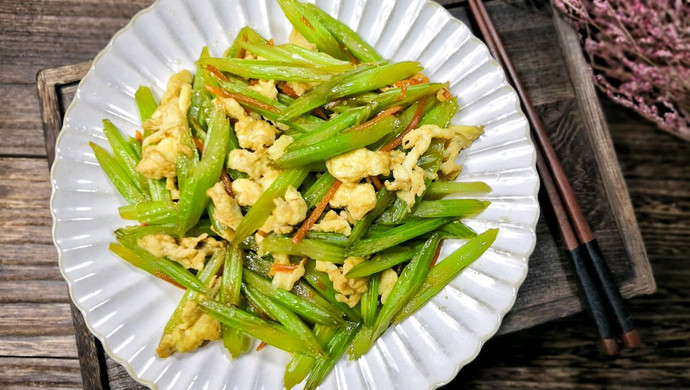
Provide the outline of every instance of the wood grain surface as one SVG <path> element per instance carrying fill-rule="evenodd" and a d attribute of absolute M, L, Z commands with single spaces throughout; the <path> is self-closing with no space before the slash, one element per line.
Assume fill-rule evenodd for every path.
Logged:
<path fill-rule="evenodd" d="M 123 26 L 135 12 L 151 3 L 147 0 L 7 0 L 0 2 L 0 142 L 0 303 L 4 310 L 0 311 L 0 388 L 83 388 L 86 384 L 82 382 L 66 288 L 57 268 L 55 251 L 50 238 L 49 183 L 39 101 L 36 92 L 36 75 L 39 70 L 91 60 L 117 29 Z M 686 259 L 690 246 L 690 146 L 662 132 L 633 113 L 602 99 L 606 119 L 658 285 L 657 294 L 630 300 L 630 307 L 646 345 L 640 350 L 624 350 L 620 357 L 609 359 L 598 355 L 589 322 L 582 313 L 512 334 L 496 337 L 487 343 L 477 360 L 462 370 L 453 384 L 467 388 L 572 388 L 581 389 L 618 388 L 690 388 L 690 309 L 690 274 Z M 569 80 L 568 68 L 560 51 L 548 4 L 531 1 L 491 4 L 490 10 L 544 120 L 560 130 L 553 139 L 565 148 L 580 148 L 583 117 L 577 118 L 577 90 Z M 552 268 L 543 270 L 545 275 L 566 275 L 553 281 L 564 286 L 563 295 L 575 284 L 557 249 L 546 249 L 540 254 L 552 259 Z M 617 229 L 606 228 L 616 221 L 595 206 L 588 216 L 600 240 L 616 240 Z M 108 360 L 105 373 L 111 388 L 130 388 L 131 380 L 118 365 Z M 577 182 L 578 196 L 602 197 L 604 186 L 593 187 L 587 178 Z M 575 171 L 593 174 L 594 160 L 563 162 Z M 542 223 L 538 239 L 557 246 L 556 234 Z M 627 280 L 632 271 L 624 266 L 613 269 L 617 277 Z M 64 89 L 58 99 L 63 106 L 74 88 Z M 618 249 L 605 253 L 610 259 L 625 255 Z M 462 17 L 462 7 L 454 6 L 452 12 Z M 570 307 L 578 302 L 570 301 L 557 306 Z"/>

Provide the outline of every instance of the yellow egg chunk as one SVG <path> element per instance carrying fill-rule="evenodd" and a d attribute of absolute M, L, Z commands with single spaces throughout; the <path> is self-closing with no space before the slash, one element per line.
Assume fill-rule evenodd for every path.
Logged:
<path fill-rule="evenodd" d="M 381 302 L 384 303 L 386 302 L 389 295 L 398 279 L 398 275 L 393 269 L 389 268 L 389 269 L 382 271 L 379 283 L 378 292 L 381 297 Z"/>
<path fill-rule="evenodd" d="M 361 299 L 362 294 L 367 291 L 368 277 L 358 278 L 347 278 L 343 276 L 355 266 L 365 260 L 363 257 L 355 257 L 353 256 L 346 259 L 342 267 L 339 267 L 333 263 L 321 261 L 316 261 L 315 270 L 327 273 L 329 278 L 333 282 L 333 286 L 337 293 L 335 298 L 339 302 L 345 303 L 351 308 L 357 305 Z"/>
<path fill-rule="evenodd" d="M 213 216 L 217 221 L 228 228 L 223 237 L 228 240 L 232 240 L 234 237 L 234 231 L 239 225 L 243 217 L 242 213 L 236 200 L 226 192 L 222 182 L 218 182 L 206 192 L 207 197 L 211 198 L 215 208 Z M 222 232 L 216 232 L 220 234 Z"/>
<path fill-rule="evenodd" d="M 332 158 L 326 162 L 326 166 L 330 174 L 342 182 L 355 183 L 366 177 L 381 175 L 388 175 L 390 172 L 391 161 L 389 152 L 375 151 L 371 151 L 365 148 L 360 148 Z"/>
<path fill-rule="evenodd" d="M 188 269 L 202 270 L 204 266 L 206 257 L 213 254 L 218 249 L 223 247 L 223 243 L 205 234 L 195 237 L 185 237 L 180 239 L 179 242 L 172 236 L 165 234 L 155 234 L 153 235 L 147 235 L 137 240 L 137 245 L 159 258 L 167 258 L 180 264 L 184 267 Z"/>
<path fill-rule="evenodd" d="M 164 334 L 156 351 L 161 358 L 170 357 L 174 352 L 178 352 L 182 353 L 192 351 L 200 347 L 206 341 L 212 341 L 220 339 L 221 335 L 221 328 L 219 322 L 200 310 L 196 302 L 192 300 L 188 300 L 185 305 L 181 317 L 181 323 L 174 328 L 172 332 Z"/>
<path fill-rule="evenodd" d="M 240 178 L 233 181 L 231 186 L 237 202 L 240 206 L 252 206 L 256 202 L 263 192 L 263 189 L 261 185 L 249 179 L 244 179 Z"/>
<path fill-rule="evenodd" d="M 331 200 L 329 201 L 329 205 L 334 208 L 345 208 L 355 222 L 360 220 L 371 210 L 376 206 L 376 192 L 373 186 L 368 183 L 355 184 L 349 183 L 343 183 L 338 189 Z"/>
<path fill-rule="evenodd" d="M 349 236 L 351 233 L 351 227 L 348 221 L 348 215 L 346 211 L 342 211 L 340 215 L 333 210 L 329 210 L 324 216 L 319 223 L 315 224 L 312 228 L 312 230 L 326 232 L 331 232 L 340 233 Z"/>
<path fill-rule="evenodd" d="M 294 226 L 300 223 L 306 218 L 308 207 L 301 195 L 294 187 L 289 186 L 286 191 L 284 197 L 275 199 L 274 203 L 276 207 L 260 229 L 261 232 L 268 233 L 274 232 L 278 234 L 286 234 L 291 232 Z"/>
<path fill-rule="evenodd" d="M 272 286 L 276 289 L 281 288 L 290 291 L 296 282 L 305 274 L 305 268 L 306 258 L 303 258 L 295 268 L 291 270 L 281 270 L 279 266 L 291 266 L 288 254 L 273 254 L 274 259 L 274 263 L 268 275 L 272 277 Z"/>
<path fill-rule="evenodd" d="M 238 121 L 235 125 L 235 131 L 240 146 L 245 149 L 251 149 L 256 151 L 261 150 L 272 145 L 279 130 L 264 120 L 254 118 L 250 116 L 246 116 Z"/>

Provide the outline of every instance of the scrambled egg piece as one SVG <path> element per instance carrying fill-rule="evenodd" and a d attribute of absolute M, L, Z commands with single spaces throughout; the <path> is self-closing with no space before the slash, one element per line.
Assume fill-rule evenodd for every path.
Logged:
<path fill-rule="evenodd" d="M 263 225 L 259 230 L 265 233 L 274 232 L 278 234 L 285 234 L 289 233 L 293 230 L 293 226 L 301 222 L 306 218 L 308 207 L 301 195 L 294 187 L 289 186 L 283 198 L 278 198 L 274 200 L 276 206 L 272 213 Z"/>
<path fill-rule="evenodd" d="M 271 160 L 276 161 L 284 155 L 286 148 L 295 140 L 291 136 L 287 135 L 282 135 L 274 142 L 272 146 L 267 149 L 268 156 Z"/>
<path fill-rule="evenodd" d="M 202 270 L 205 264 L 205 258 L 210 255 L 223 246 L 222 242 L 216 240 L 205 233 L 197 237 L 185 237 L 180 239 L 179 244 L 174 237 L 164 234 L 154 234 L 145 236 L 137 240 L 137 245 L 151 253 L 153 255 L 160 258 L 164 257 L 177 262 L 188 269 Z"/>
<path fill-rule="evenodd" d="M 174 200 L 179 200 L 180 196 L 180 192 L 177 185 L 176 181 L 174 177 L 167 177 L 166 180 L 166 189 L 170 191 L 171 197 Z"/>
<path fill-rule="evenodd" d="M 271 161 L 267 158 L 264 150 L 253 152 L 243 149 L 234 149 L 228 154 L 227 168 L 234 169 L 246 173 L 253 179 L 258 179 L 273 169 L 270 165 Z"/>
<path fill-rule="evenodd" d="M 453 180 L 457 177 L 461 170 L 461 166 L 457 165 L 455 161 L 460 151 L 470 146 L 483 132 L 483 126 L 460 126 L 452 125 L 447 129 L 452 131 L 456 136 L 445 142 L 445 146 L 443 160 L 440 169 L 441 174 L 439 175 L 442 180 Z"/>
<path fill-rule="evenodd" d="M 249 86 L 249 88 L 261 94 L 262 95 L 274 100 L 277 99 L 278 93 L 275 80 L 258 80 L 257 84 Z"/>
<path fill-rule="evenodd" d="M 231 186 L 237 202 L 241 206 L 252 206 L 258 199 L 262 195 L 263 191 L 261 185 L 249 179 L 238 179 L 233 181 Z"/>
<path fill-rule="evenodd" d="M 306 258 L 303 258 L 294 270 L 275 270 L 276 267 L 272 267 L 268 275 L 273 276 L 272 285 L 275 289 L 281 288 L 290 291 L 296 282 L 305 274 L 305 268 Z M 287 265 L 291 265 L 288 254 L 273 254 L 274 260 L 274 266 Z"/>
<path fill-rule="evenodd" d="M 316 51 L 317 47 L 316 45 L 311 43 L 300 33 L 297 30 L 293 29 L 290 34 L 288 40 L 289 43 L 304 47 L 305 48 Z"/>
<path fill-rule="evenodd" d="M 347 236 L 351 235 L 351 227 L 348 221 L 348 216 L 346 211 L 342 211 L 340 216 L 334 210 L 330 210 L 321 220 L 318 224 L 313 225 L 312 230 L 326 232 L 334 232 L 343 234 Z"/>
<path fill-rule="evenodd" d="M 397 273 L 391 268 L 389 268 L 381 273 L 379 284 L 379 288 L 378 292 L 381 297 L 381 302 L 384 303 L 386 302 L 389 295 L 398 279 Z"/>
<path fill-rule="evenodd" d="M 219 322 L 198 308 L 197 303 L 193 300 L 188 300 L 185 305 L 181 317 L 181 323 L 174 328 L 171 333 L 165 333 L 162 338 L 157 349 L 158 355 L 163 358 L 168 357 L 175 352 L 183 353 L 195 350 L 205 341 L 211 341 L 220 339 L 221 335 L 221 327 Z"/>
<path fill-rule="evenodd" d="M 326 166 L 330 174 L 342 182 L 355 183 L 368 176 L 387 175 L 390 173 L 390 167 L 391 161 L 389 153 L 380 151 L 371 151 L 365 148 L 360 148 L 330 159 L 326 162 Z"/>
<path fill-rule="evenodd" d="M 345 208 L 354 221 L 360 220 L 371 210 L 376 206 L 376 193 L 374 188 L 371 184 L 367 183 L 356 184 L 344 182 L 335 193 L 329 204 L 332 208 Z"/>
<path fill-rule="evenodd" d="M 426 188 L 425 181 L 425 174 L 423 169 L 417 166 L 418 154 L 411 152 L 406 155 L 403 152 L 391 151 L 391 164 L 394 181 L 387 180 L 384 184 L 389 191 L 396 191 L 397 197 L 406 202 L 409 211 L 415 202 L 415 196 L 421 196 Z"/>
<path fill-rule="evenodd" d="M 214 186 L 207 190 L 206 194 L 212 201 L 215 206 L 213 217 L 219 222 L 232 230 L 232 231 L 225 235 L 232 235 L 232 237 L 223 237 L 229 240 L 234 239 L 234 231 L 239 225 L 243 217 L 237 201 L 226 192 L 222 182 L 217 182 Z"/>
<path fill-rule="evenodd" d="M 315 270 L 327 273 L 329 278 L 333 283 L 334 288 L 338 293 L 335 298 L 339 302 L 345 303 L 351 308 L 357 305 L 360 300 L 363 293 L 367 291 L 367 286 L 368 278 L 347 278 L 343 276 L 355 266 L 365 260 L 363 257 L 348 257 L 345 261 L 342 267 L 338 267 L 333 263 L 321 261 L 316 261 Z"/>
<path fill-rule="evenodd" d="M 292 91 L 296 96 L 301 96 L 319 84 L 319 82 L 305 82 L 291 81 L 287 81 L 284 86 Z"/>
<path fill-rule="evenodd" d="M 223 108 L 226 115 L 230 118 L 238 120 L 242 119 L 248 116 L 245 110 L 236 100 L 232 98 L 220 97 L 215 97 L 215 104 Z"/>
<path fill-rule="evenodd" d="M 276 180 L 282 171 L 277 169 L 273 169 L 271 168 L 264 172 L 264 173 L 260 179 L 259 178 L 259 183 L 260 183 L 264 191 L 270 187 L 272 183 Z"/>
<path fill-rule="evenodd" d="M 151 179 L 157 179 L 176 176 L 176 161 L 182 132 L 189 131 L 187 120 L 187 111 L 191 101 L 191 90 L 192 76 L 189 71 L 183 70 L 170 78 L 160 104 L 150 119 L 143 124 L 144 129 L 153 133 L 144 139 L 142 146 L 142 158 L 136 169 L 144 176 Z M 191 150 L 181 150 L 186 153 L 191 153 Z"/>
<path fill-rule="evenodd" d="M 263 120 L 254 118 L 250 116 L 246 116 L 238 121 L 235 125 L 234 129 L 237 136 L 240 147 L 245 149 L 260 150 L 273 144 L 278 130 L 269 123 Z"/>

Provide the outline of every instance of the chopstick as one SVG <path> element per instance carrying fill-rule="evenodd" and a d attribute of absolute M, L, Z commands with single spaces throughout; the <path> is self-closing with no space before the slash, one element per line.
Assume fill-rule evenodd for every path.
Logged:
<path fill-rule="evenodd" d="M 553 208 L 566 246 L 575 266 L 576 274 L 584 295 L 588 309 L 597 327 L 604 351 L 611 355 L 617 353 L 617 345 L 612 338 L 614 328 L 609 320 L 609 310 L 613 311 L 614 316 L 620 329 L 623 342 L 626 346 L 634 348 L 641 344 L 639 335 L 633 324 L 631 315 L 626 308 L 621 295 L 595 238 L 586 220 L 538 115 L 496 30 L 481 0 L 469 0 L 470 10 L 492 54 L 503 67 L 521 99 L 521 103 L 530 123 L 533 137 L 536 141 L 537 148 L 537 166 L 543 184 Z M 577 237 L 576 241 L 573 232 L 573 227 Z"/>

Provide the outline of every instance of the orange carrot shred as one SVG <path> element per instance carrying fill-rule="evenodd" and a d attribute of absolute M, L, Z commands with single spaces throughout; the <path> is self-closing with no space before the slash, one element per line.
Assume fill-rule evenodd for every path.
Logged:
<path fill-rule="evenodd" d="M 261 230 L 257 230 L 257 234 L 262 237 L 264 237 L 264 238 L 268 236 L 268 233 L 265 232 Z"/>
<path fill-rule="evenodd" d="M 439 244 L 436 249 L 435 254 L 429 266 L 429 270 L 430 269 L 435 266 L 436 263 L 439 257 L 441 248 L 441 245 Z"/>
<path fill-rule="evenodd" d="M 387 117 L 393 115 L 404 108 L 401 106 L 394 106 L 382 111 L 378 114 L 372 119 L 353 128 L 348 129 L 343 132 L 349 132 L 362 130 L 372 126 L 378 122 L 379 122 Z"/>
<path fill-rule="evenodd" d="M 143 141 L 143 134 L 138 130 L 136 130 L 135 135 L 135 139 L 140 143 L 144 142 Z"/>
<path fill-rule="evenodd" d="M 284 83 L 278 87 L 282 90 L 282 92 L 286 94 L 292 98 L 296 99 L 299 97 L 294 89 L 287 84 L 288 83 Z"/>
<path fill-rule="evenodd" d="M 159 271 L 155 271 L 153 275 L 175 286 L 184 290 L 187 288 L 183 286 L 174 281 L 174 280 L 167 275 Z"/>
<path fill-rule="evenodd" d="M 202 154 L 204 150 L 204 146 L 203 144 L 198 138 L 194 137 L 192 137 L 192 139 L 197 149 L 198 149 Z"/>
<path fill-rule="evenodd" d="M 271 271 L 275 273 L 276 272 L 291 272 L 295 270 L 299 267 L 299 265 L 293 264 L 275 264 L 271 266 Z"/>
<path fill-rule="evenodd" d="M 312 212 L 306 220 L 302 224 L 295 234 L 292 239 L 293 244 L 297 245 L 303 240 L 306 235 L 308 231 L 315 223 L 324 211 L 328 204 L 335 194 L 342 183 L 340 180 L 336 180 L 333 184 L 329 190 L 316 206 Z"/>
<path fill-rule="evenodd" d="M 241 103 L 243 103 L 259 108 L 263 110 L 268 111 L 275 113 L 280 113 L 280 111 L 276 108 L 253 98 L 240 94 L 226 91 L 220 88 L 206 84 L 205 88 L 210 92 L 216 95 L 228 98 L 232 98 L 236 100 Z"/>
<path fill-rule="evenodd" d="M 406 95 L 408 87 L 408 84 L 404 84 L 401 89 L 401 93 L 397 98 L 396 96 L 396 101 L 399 101 L 403 99 Z"/>
<path fill-rule="evenodd" d="M 232 184 L 231 180 L 227 173 L 226 169 L 223 169 L 221 173 L 221 180 L 222 180 L 225 191 L 229 196 L 233 197 Z"/>
<path fill-rule="evenodd" d="M 413 118 L 403 132 L 399 134 L 396 138 L 387 144 L 380 148 L 381 151 L 390 151 L 394 149 L 402 143 L 403 137 L 418 125 L 421 119 L 426 101 L 426 99 L 422 99 L 419 104 Z"/>
<path fill-rule="evenodd" d="M 301 21 L 309 28 L 313 30 L 314 30 L 314 27 L 312 25 L 304 15 L 303 14 L 300 18 Z"/>
<path fill-rule="evenodd" d="M 261 341 L 261 343 L 257 346 L 256 350 L 257 352 L 264 348 L 264 347 L 268 345 L 265 341 Z"/>
<path fill-rule="evenodd" d="M 317 281 L 316 283 L 317 287 L 324 291 L 328 290 L 327 289 L 327 286 L 320 281 Z"/>
<path fill-rule="evenodd" d="M 268 40 L 267 43 L 268 46 L 274 46 L 275 44 L 274 39 L 272 38 Z"/>
<path fill-rule="evenodd" d="M 207 64 L 205 67 L 207 71 L 208 71 L 216 78 L 222 81 L 228 82 L 229 80 L 230 79 L 217 68 L 211 65 Z"/>
<path fill-rule="evenodd" d="M 379 179 L 378 176 L 370 176 L 372 183 L 378 192 L 379 191 L 383 188 L 383 185 Z"/>

